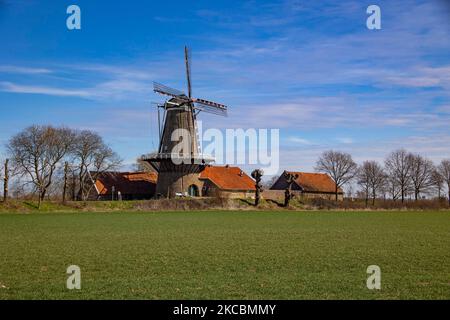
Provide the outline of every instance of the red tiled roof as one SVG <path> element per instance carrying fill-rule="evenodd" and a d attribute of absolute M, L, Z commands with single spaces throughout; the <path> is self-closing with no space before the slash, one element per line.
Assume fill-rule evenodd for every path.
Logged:
<path fill-rule="evenodd" d="M 101 174 L 97 177 L 96 184 L 97 189 L 100 195 L 110 194 L 114 185 L 114 187 L 116 192 L 120 191 L 123 194 L 152 194 L 155 190 L 157 179 L 157 173 L 153 172 L 106 172 Z"/>
<path fill-rule="evenodd" d="M 298 177 L 295 182 L 305 191 L 312 192 L 322 192 L 335 193 L 335 184 L 333 180 L 332 180 L 330 176 L 324 173 L 317 173 L 295 172 L 289 171 L 289 173 L 298 174 Z M 340 194 L 343 190 L 339 187 L 338 191 Z"/>
<path fill-rule="evenodd" d="M 244 172 L 238 167 L 220 166 L 207 166 L 200 174 L 199 179 L 208 179 L 213 183 L 219 188 L 223 190 L 233 190 L 237 191 L 248 190 L 255 190 L 255 181 Z"/>

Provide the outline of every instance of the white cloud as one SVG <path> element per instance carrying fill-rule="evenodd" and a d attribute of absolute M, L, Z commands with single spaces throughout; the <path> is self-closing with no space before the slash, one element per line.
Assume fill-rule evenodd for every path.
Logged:
<path fill-rule="evenodd" d="M 15 93 L 34 94 L 39 94 L 57 96 L 63 96 L 68 97 L 72 96 L 85 98 L 91 96 L 89 91 L 77 89 L 66 89 L 50 87 L 42 86 L 28 85 L 24 85 L 16 84 L 9 82 L 0 82 L 0 90 L 2 91 Z"/>
<path fill-rule="evenodd" d="M 450 115 L 450 105 L 442 105 L 444 106 L 440 106 L 435 110 L 438 112 L 445 113 L 449 113 Z"/>
<path fill-rule="evenodd" d="M 312 143 L 312 142 L 306 139 L 298 137 L 290 137 L 287 139 L 291 142 L 300 144 L 305 145 L 311 145 Z"/>
<path fill-rule="evenodd" d="M 347 144 L 351 144 L 355 141 L 351 138 L 347 137 L 339 137 L 341 138 L 336 138 L 336 141 L 340 142 L 338 143 Z"/>
<path fill-rule="evenodd" d="M 125 99 L 128 97 L 132 96 L 136 97 L 146 93 L 149 94 L 151 91 L 151 87 L 149 83 L 145 83 L 138 81 L 124 79 L 122 80 L 117 79 L 113 80 L 105 81 L 94 86 L 85 88 L 68 88 L 49 86 L 27 85 L 8 82 L 0 82 L 0 91 L 25 94 L 37 94 L 53 96 L 74 97 L 93 99 L 109 100 L 114 99 Z"/>
<path fill-rule="evenodd" d="M 41 74 L 48 74 L 52 73 L 52 70 L 44 68 L 38 68 L 26 67 L 18 66 L 4 65 L 0 65 L 0 73 L 5 73 L 28 74 L 32 75 Z"/>

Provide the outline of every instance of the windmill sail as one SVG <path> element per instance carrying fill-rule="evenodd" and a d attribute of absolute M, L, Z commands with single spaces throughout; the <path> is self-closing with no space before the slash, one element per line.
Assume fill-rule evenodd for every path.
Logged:
<path fill-rule="evenodd" d="M 166 86 L 157 82 L 153 82 L 153 88 L 154 92 L 169 96 L 179 98 L 186 97 L 185 93 L 176 89 Z"/>
<path fill-rule="evenodd" d="M 186 71 L 187 81 L 188 97 L 191 98 L 192 96 L 191 76 L 190 59 L 190 57 L 189 50 L 186 45 L 185 48 L 185 59 Z"/>
<path fill-rule="evenodd" d="M 227 116 L 227 110 L 226 105 L 224 108 L 209 104 L 207 104 L 200 102 L 196 101 L 194 104 L 196 110 L 202 111 L 204 112 L 213 114 L 221 116 Z"/>

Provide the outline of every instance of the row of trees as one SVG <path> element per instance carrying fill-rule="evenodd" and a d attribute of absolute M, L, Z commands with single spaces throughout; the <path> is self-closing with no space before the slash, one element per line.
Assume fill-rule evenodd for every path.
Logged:
<path fill-rule="evenodd" d="M 39 205 L 53 188 L 65 200 L 68 188 L 72 189 L 72 199 L 86 200 L 98 175 L 104 172 L 117 169 L 121 164 L 121 159 L 103 140 L 97 133 L 87 130 L 75 130 L 64 127 L 42 126 L 35 125 L 27 128 L 10 139 L 7 145 L 7 157 L 0 161 L 5 170 L 0 169 L 0 178 L 4 179 L 4 197 L 6 201 L 8 193 L 8 182 L 12 177 L 22 189 L 26 189 L 38 196 Z M 336 186 L 335 193 L 338 200 L 338 190 L 351 183 L 357 183 L 360 188 L 360 192 L 365 198 L 367 204 L 370 198 L 374 204 L 376 198 L 387 196 L 394 200 L 400 199 L 403 203 L 406 197 L 413 195 L 416 200 L 422 196 L 437 192 L 440 199 L 446 186 L 450 205 L 450 159 L 445 159 L 436 165 L 429 159 L 419 154 L 411 153 L 403 149 L 399 149 L 389 154 L 382 165 L 375 161 L 364 161 L 361 165 L 357 165 L 350 154 L 332 150 L 324 152 L 319 158 L 315 170 L 327 173 L 334 181 Z"/>
<path fill-rule="evenodd" d="M 73 197 L 79 200 L 85 200 L 93 186 L 92 181 L 96 179 L 96 175 L 118 168 L 122 162 L 119 156 L 108 146 L 98 134 L 89 130 L 75 130 L 64 127 L 42 126 L 35 125 L 27 128 L 10 139 L 6 147 L 10 166 L 4 170 L 4 175 L 15 177 L 16 181 L 21 181 L 21 186 L 38 195 L 39 205 L 55 184 L 55 179 L 60 185 L 62 180 L 63 187 L 59 185 L 58 189 L 63 190 L 63 200 L 65 200 L 69 177 L 70 174 Z"/>
<path fill-rule="evenodd" d="M 450 206 L 450 159 L 444 159 L 437 166 L 429 159 L 419 154 L 412 153 L 403 149 L 399 149 L 390 153 L 384 161 L 384 166 L 375 161 L 364 161 L 361 165 L 357 165 L 353 160 L 351 155 L 347 153 L 336 151 L 327 151 L 322 154 L 316 164 L 315 170 L 329 174 L 336 184 L 336 201 L 338 198 L 338 189 L 349 183 L 356 182 L 360 187 L 360 191 L 364 196 L 367 204 L 370 197 L 373 204 L 376 198 L 381 196 L 386 197 L 387 195 L 394 200 L 400 199 L 403 203 L 408 195 L 414 195 L 415 201 L 426 195 L 437 192 L 439 198 L 441 198 L 444 188 L 447 187 L 449 202 Z"/>

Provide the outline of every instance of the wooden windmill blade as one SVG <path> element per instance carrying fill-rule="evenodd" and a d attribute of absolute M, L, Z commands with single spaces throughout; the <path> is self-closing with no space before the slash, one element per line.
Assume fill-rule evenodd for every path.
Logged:
<path fill-rule="evenodd" d="M 187 81 L 188 97 L 191 98 L 192 96 L 191 74 L 191 66 L 190 51 L 188 47 L 186 45 L 185 47 L 185 57 L 186 73 Z"/>
<path fill-rule="evenodd" d="M 180 99 L 186 98 L 186 97 L 185 93 L 181 91 L 164 85 L 157 82 L 153 82 L 153 88 L 154 92 L 173 97 L 178 98 L 182 98 Z"/>
<path fill-rule="evenodd" d="M 195 109 L 205 112 L 223 116 L 227 116 L 227 111 L 228 107 L 222 104 L 202 99 L 198 99 L 194 98 L 192 100 L 194 103 Z"/>

